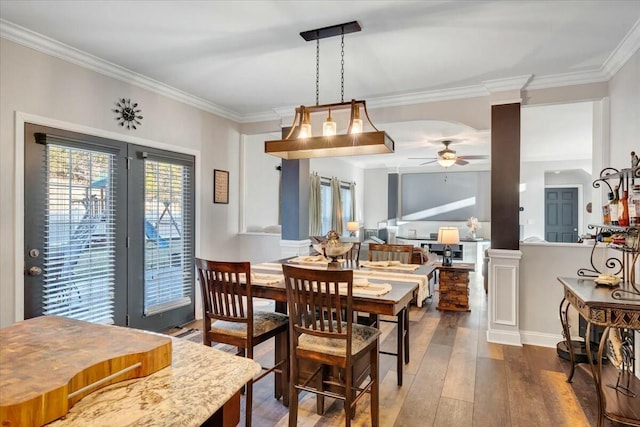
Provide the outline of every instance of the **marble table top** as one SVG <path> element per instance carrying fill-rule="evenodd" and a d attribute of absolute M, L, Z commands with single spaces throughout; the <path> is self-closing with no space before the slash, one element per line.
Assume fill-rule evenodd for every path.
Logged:
<path fill-rule="evenodd" d="M 65 417 L 48 424 L 48 426 L 160 426 L 199 426 L 221 407 L 250 379 L 261 370 L 260 365 L 252 360 L 236 356 L 225 352 L 183 339 L 173 338 L 173 357 L 171 365 L 146 377 L 122 382 L 100 389 L 85 397 L 74 405 Z"/>

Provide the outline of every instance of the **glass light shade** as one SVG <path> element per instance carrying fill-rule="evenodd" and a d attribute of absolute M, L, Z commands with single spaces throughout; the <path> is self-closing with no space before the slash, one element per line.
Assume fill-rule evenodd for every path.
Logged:
<path fill-rule="evenodd" d="M 359 230 L 359 222 L 355 221 L 351 221 L 347 223 L 346 227 L 347 231 L 354 232 Z"/>
<path fill-rule="evenodd" d="M 447 168 L 454 165 L 456 161 L 456 159 L 438 159 L 438 164 L 444 168 Z"/>
<path fill-rule="evenodd" d="M 454 227 L 440 227 L 438 233 L 438 243 L 449 245 L 450 244 L 456 244 L 460 242 L 459 236 L 459 232 L 458 228 Z"/>
<path fill-rule="evenodd" d="M 298 138 L 308 138 L 312 136 L 311 124 L 307 123 L 303 123 L 300 127 L 299 133 L 298 134 Z"/>
<path fill-rule="evenodd" d="M 326 121 L 324 122 L 323 127 L 323 136 L 332 136 L 336 135 L 337 130 L 337 126 L 335 120 L 334 122 L 331 116 L 331 112 L 329 109 L 329 114 Z"/>
<path fill-rule="evenodd" d="M 363 123 L 361 119 L 355 119 L 352 121 L 351 134 L 357 134 L 362 133 L 363 129 Z"/>

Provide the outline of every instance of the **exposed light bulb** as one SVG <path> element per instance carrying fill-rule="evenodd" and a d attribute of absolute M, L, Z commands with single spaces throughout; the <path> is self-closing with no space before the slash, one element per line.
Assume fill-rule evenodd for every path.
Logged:
<path fill-rule="evenodd" d="M 301 125 L 300 124 L 300 129 L 298 134 L 298 138 L 308 138 L 312 136 L 312 130 L 309 117 L 309 112 L 305 110 L 303 114 L 303 121 Z"/>
<path fill-rule="evenodd" d="M 351 123 L 351 129 L 350 133 L 353 134 L 357 134 L 362 133 L 363 129 L 363 123 L 359 115 L 359 106 L 354 104 L 353 109 L 353 117 Z"/>
<path fill-rule="evenodd" d="M 336 123 L 332 118 L 331 115 L 331 111 L 329 108 L 329 111 L 327 119 L 324 123 L 323 126 L 323 136 L 331 136 L 336 135 L 337 128 Z"/>

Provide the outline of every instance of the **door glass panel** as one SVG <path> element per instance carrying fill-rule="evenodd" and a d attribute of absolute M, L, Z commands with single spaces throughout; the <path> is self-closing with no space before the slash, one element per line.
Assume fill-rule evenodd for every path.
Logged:
<path fill-rule="evenodd" d="M 45 239 L 43 253 L 43 314 L 61 316 L 98 323 L 114 323 L 115 251 L 115 213 L 114 182 L 117 157 L 113 154 L 47 143 L 46 154 L 46 194 Z"/>
<path fill-rule="evenodd" d="M 191 304 L 193 275 L 191 242 L 192 228 L 189 195 L 191 185 L 191 168 L 185 165 L 147 159 L 144 163 L 144 185 L 145 199 L 144 232 L 145 236 L 144 255 L 145 277 L 144 292 L 144 315 L 148 316 Z"/>

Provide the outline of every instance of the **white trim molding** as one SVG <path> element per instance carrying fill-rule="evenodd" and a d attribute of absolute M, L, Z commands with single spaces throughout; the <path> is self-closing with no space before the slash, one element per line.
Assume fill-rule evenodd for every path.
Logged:
<path fill-rule="evenodd" d="M 302 240 L 280 240 L 281 253 L 281 257 L 284 258 L 301 255 L 305 255 L 309 254 L 309 248 L 311 244 L 311 240 L 307 239 Z"/>
<path fill-rule="evenodd" d="M 0 18 L 0 37 L 80 66 L 109 77 L 131 84 L 210 113 L 235 121 L 240 122 L 242 117 L 239 113 L 225 108 L 205 99 L 198 97 L 136 72 L 65 44 L 58 41 Z"/>
<path fill-rule="evenodd" d="M 525 331 L 521 330 L 520 333 L 522 344 L 533 345 L 543 347 L 552 348 L 556 348 L 557 343 L 565 339 L 559 334 L 553 334 L 543 333 L 535 331 Z"/>
<path fill-rule="evenodd" d="M 488 272 L 489 276 L 488 303 L 488 321 L 487 340 L 491 342 L 519 346 L 523 345 L 519 329 L 519 268 L 522 252 L 518 250 L 489 249 L 488 254 L 490 260 Z"/>

